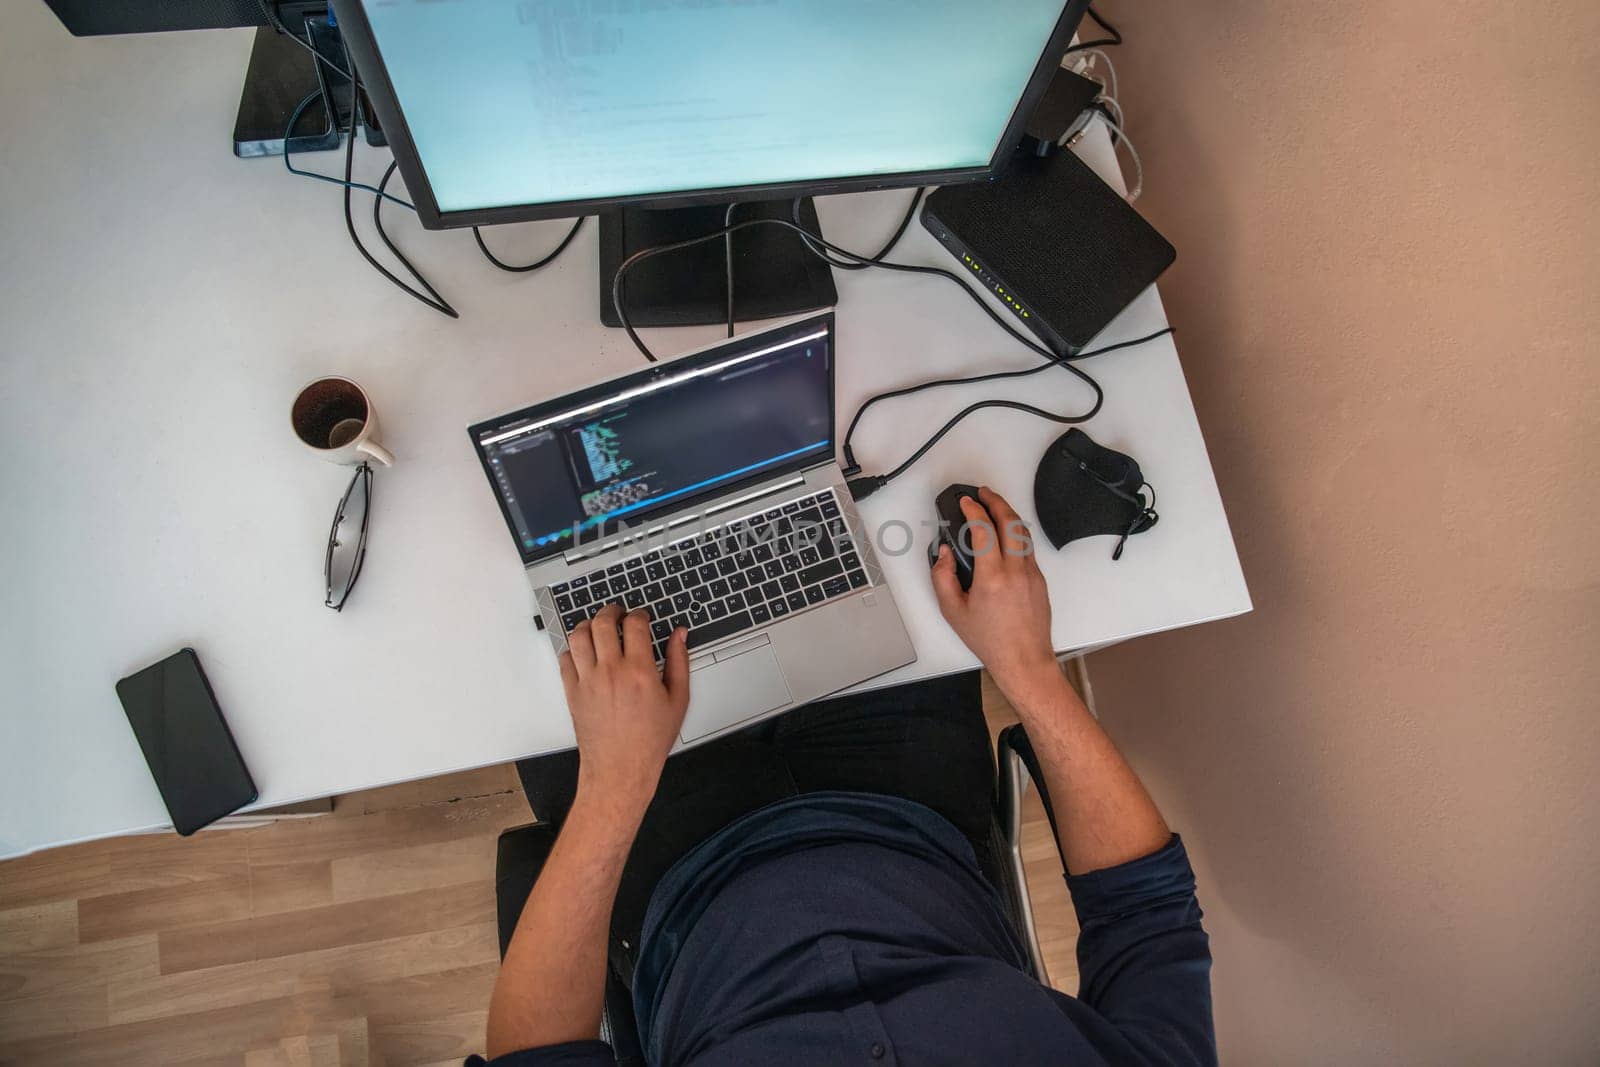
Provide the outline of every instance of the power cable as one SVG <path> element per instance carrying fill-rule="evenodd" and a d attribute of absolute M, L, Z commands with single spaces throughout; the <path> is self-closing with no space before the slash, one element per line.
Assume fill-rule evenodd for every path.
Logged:
<path fill-rule="evenodd" d="M 1066 50 L 1067 54 L 1097 48 L 1116 46 L 1123 44 L 1123 38 L 1121 32 L 1112 24 L 1098 13 L 1091 3 L 1085 10 L 1085 15 L 1109 35 L 1103 38 L 1073 45 Z"/>
<path fill-rule="evenodd" d="M 942 268 L 875 261 L 829 242 L 795 223 L 780 219 L 753 219 L 731 224 L 707 234 L 642 250 L 624 259 L 612 281 L 612 298 L 616 313 L 630 339 L 650 363 L 658 360 L 630 323 L 623 298 L 625 277 L 632 268 L 646 259 L 721 239 L 725 241 L 735 232 L 757 225 L 777 225 L 797 232 L 810 245 L 863 266 L 873 266 L 897 272 L 941 276 L 959 287 L 1008 335 L 1047 361 L 1041 365 L 1019 371 L 996 372 L 963 379 L 947 379 L 922 383 L 870 397 L 857 412 L 848 427 L 842 446 L 851 493 L 860 501 L 909 469 L 966 416 L 987 408 L 1009 408 L 1062 424 L 1075 424 L 1090 420 L 1103 407 L 1104 392 L 1094 378 L 1072 364 L 1077 360 L 1143 343 L 1171 332 L 1170 327 L 1149 336 L 1070 356 L 1057 354 L 1020 333 L 957 275 Z M 1016 401 L 994 399 L 977 402 L 957 413 L 904 461 L 883 475 L 857 476 L 860 469 L 853 452 L 852 437 L 863 413 L 878 401 L 944 385 L 964 384 L 1030 375 L 1053 366 L 1060 366 L 1090 386 L 1095 399 L 1088 411 L 1079 415 L 1062 415 Z"/>
<path fill-rule="evenodd" d="M 503 271 L 514 273 L 527 273 L 536 271 L 548 265 L 561 255 L 575 238 L 585 222 L 586 217 L 580 216 L 554 250 L 540 259 L 524 265 L 516 265 L 503 262 L 489 249 L 478 226 L 471 227 L 474 238 L 486 259 L 497 268 Z"/>

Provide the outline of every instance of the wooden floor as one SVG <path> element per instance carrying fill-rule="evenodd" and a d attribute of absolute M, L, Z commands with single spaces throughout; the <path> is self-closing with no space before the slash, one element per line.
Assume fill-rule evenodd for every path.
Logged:
<path fill-rule="evenodd" d="M 253 828 L 208 831 L 187 840 L 170 834 L 120 838 L 59 849 L 0 864 L 0 1064 L 93 1064 L 376 1065 L 455 1064 L 482 1045 L 488 999 L 498 964 L 493 883 L 495 840 L 500 831 L 531 819 L 512 767 L 504 766 L 337 798 L 332 814 Z M 1075 990 L 1075 924 L 1047 827 L 1035 797 L 1026 837 L 1030 887 L 1053 984 Z M 993 730 L 1015 721 L 1011 710 L 986 682 L 985 703 Z"/>

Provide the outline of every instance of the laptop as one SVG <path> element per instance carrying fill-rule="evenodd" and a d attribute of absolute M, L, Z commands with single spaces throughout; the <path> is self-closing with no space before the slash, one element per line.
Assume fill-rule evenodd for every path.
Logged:
<path fill-rule="evenodd" d="M 474 425 L 468 431 L 521 556 L 542 626 L 559 655 L 572 629 L 610 603 L 650 610 L 657 661 L 673 628 L 687 626 L 692 696 L 679 741 L 686 746 L 837 691 L 914 661 L 914 649 L 835 459 L 834 315 L 825 313 L 750 333 L 568 396 Z"/>

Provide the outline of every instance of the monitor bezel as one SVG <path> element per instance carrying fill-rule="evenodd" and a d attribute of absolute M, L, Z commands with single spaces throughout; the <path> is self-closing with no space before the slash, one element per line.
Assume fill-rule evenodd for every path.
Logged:
<path fill-rule="evenodd" d="M 770 327 L 719 340 L 707 346 L 674 359 L 604 380 L 595 385 L 473 424 L 467 428 L 475 453 L 525 567 L 565 553 L 578 544 L 557 542 L 541 547 L 526 547 L 492 469 L 489 451 L 482 442 L 483 437 L 559 412 L 568 407 L 599 401 L 635 386 L 712 364 L 746 350 L 760 349 L 763 340 L 791 331 L 825 330 L 828 351 L 826 391 L 828 400 L 828 440 L 817 448 L 764 469 L 705 488 L 698 492 L 644 508 L 629 522 L 607 521 L 584 539 L 584 545 L 602 545 L 624 531 L 650 530 L 663 515 L 694 509 L 699 504 L 777 478 L 836 460 L 838 426 L 836 397 L 837 339 L 835 312 L 829 311 L 783 321 Z"/>
<path fill-rule="evenodd" d="M 735 201 L 772 200 L 983 180 L 999 173 L 1020 141 L 1028 118 L 1050 82 L 1088 4 L 1088 0 L 1067 0 L 987 166 L 852 176 L 619 196 L 441 212 L 421 161 L 360 0 L 331 0 L 344 40 L 382 127 L 424 229 L 434 230 L 586 216 L 627 207 L 662 208 L 691 207 Z"/>

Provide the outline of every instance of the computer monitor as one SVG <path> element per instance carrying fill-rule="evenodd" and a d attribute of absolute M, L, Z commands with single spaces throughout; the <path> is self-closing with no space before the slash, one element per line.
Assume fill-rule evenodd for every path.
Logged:
<path fill-rule="evenodd" d="M 1007 159 L 1076 28 L 1086 0 L 456 0 L 332 0 L 337 20 L 425 228 L 445 228 L 598 214 L 601 219 L 601 310 L 610 322 L 610 281 L 617 262 L 639 248 L 721 227 L 729 202 L 738 220 L 765 215 L 789 218 L 798 198 L 824 194 L 986 179 Z M 804 310 L 832 302 L 828 271 L 791 231 L 764 225 L 739 233 L 741 319 Z M 630 318 L 643 325 L 716 320 L 725 314 L 721 242 L 702 246 L 703 258 L 652 259 L 627 279 Z"/>

